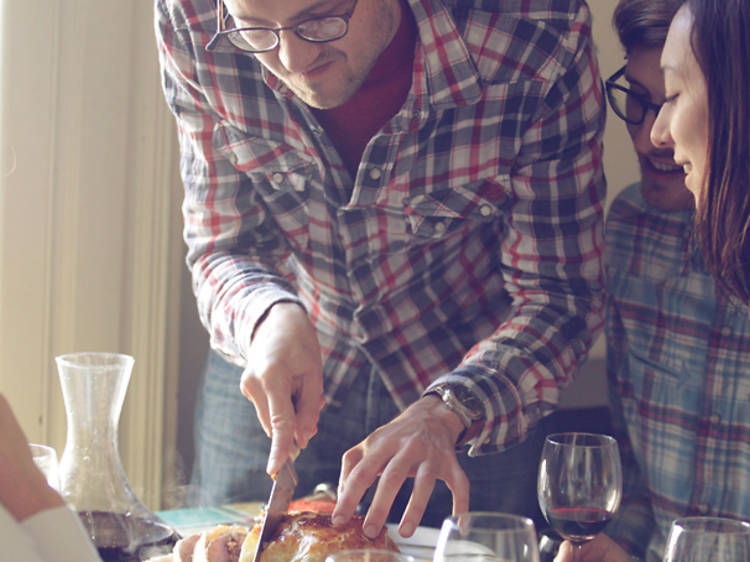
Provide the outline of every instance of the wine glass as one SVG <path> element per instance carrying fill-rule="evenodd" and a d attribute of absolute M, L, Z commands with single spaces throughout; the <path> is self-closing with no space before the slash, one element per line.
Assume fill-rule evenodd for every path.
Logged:
<path fill-rule="evenodd" d="M 59 466 L 57 454 L 55 449 L 49 446 L 35 443 L 29 443 L 29 447 L 32 455 L 33 461 L 44 475 L 47 481 L 48 485 L 54 489 L 59 491 L 60 487 L 59 472 Z"/>
<path fill-rule="evenodd" d="M 493 512 L 469 512 L 445 519 L 439 533 L 433 562 L 467 561 L 478 562 L 539 562 L 538 544 L 534 525 L 531 519 L 517 515 Z"/>
<path fill-rule="evenodd" d="M 393 551 L 381 549 L 351 549 L 337 552 L 330 554 L 326 557 L 325 562 L 415 562 L 415 559 L 409 555 Z"/>
<path fill-rule="evenodd" d="M 733 519 L 717 517 L 686 517 L 677 519 L 672 523 L 665 551 L 664 562 L 747 562 L 750 558 L 750 523 Z"/>
<path fill-rule="evenodd" d="M 571 432 L 547 435 L 540 460 L 537 490 L 539 505 L 551 527 L 560 535 L 574 544 L 574 559 L 582 544 L 592 539 L 605 528 L 619 507 L 622 491 L 622 474 L 618 447 L 614 438 L 600 434 Z"/>

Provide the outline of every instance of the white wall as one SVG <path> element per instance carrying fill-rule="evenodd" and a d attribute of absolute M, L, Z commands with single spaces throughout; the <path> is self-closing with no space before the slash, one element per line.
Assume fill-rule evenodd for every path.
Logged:
<path fill-rule="evenodd" d="M 164 453 L 174 442 L 169 374 L 176 373 L 177 345 L 172 327 L 179 323 L 174 287 L 179 285 L 181 247 L 178 214 L 179 183 L 174 172 L 176 160 L 173 124 L 160 91 L 152 27 L 152 3 L 147 0 L 2 0 L 2 27 L 0 31 L 0 193 L 0 391 L 7 396 L 29 439 L 51 444 L 61 453 L 65 442 L 65 414 L 53 357 L 70 351 L 114 351 L 132 354 L 136 360 L 120 424 L 120 450 L 126 471 L 136 492 L 151 506 L 157 507 L 161 493 Z"/>

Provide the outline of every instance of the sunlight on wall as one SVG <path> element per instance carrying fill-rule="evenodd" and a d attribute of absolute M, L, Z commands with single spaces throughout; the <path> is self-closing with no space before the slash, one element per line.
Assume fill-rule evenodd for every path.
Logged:
<path fill-rule="evenodd" d="M 4 207 L 4 191 L 5 179 L 11 172 L 15 165 L 13 151 L 11 147 L 6 143 L 4 121 L 5 112 L 4 101 L 4 91 L 7 81 L 5 78 L 5 71 L 6 65 L 4 64 L 5 54 L 9 52 L 5 44 L 4 37 L 6 37 L 5 30 L 5 18 L 4 18 L 6 3 L 11 0 L 1 0 L 0 3 L 0 218 L 2 215 L 2 210 Z M 4 230 L 0 223 L 0 296 L 2 293 Z M 2 318 L 2 303 L 0 300 L 0 318 Z"/>

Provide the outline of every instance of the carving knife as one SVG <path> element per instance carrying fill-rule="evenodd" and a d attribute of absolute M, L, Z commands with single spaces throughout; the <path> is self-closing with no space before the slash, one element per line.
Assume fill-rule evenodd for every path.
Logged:
<path fill-rule="evenodd" d="M 259 562 L 263 544 L 269 540 L 288 511 L 298 479 L 294 466 L 294 461 L 299 454 L 299 449 L 295 443 L 289 457 L 277 474 L 272 486 L 259 538 L 256 547 L 253 562 Z"/>

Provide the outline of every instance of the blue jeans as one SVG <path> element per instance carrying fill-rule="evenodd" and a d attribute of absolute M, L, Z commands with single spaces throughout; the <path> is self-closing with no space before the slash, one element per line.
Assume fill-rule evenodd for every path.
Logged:
<path fill-rule="evenodd" d="M 267 499 L 272 480 L 264 472 L 271 444 L 257 420 L 253 405 L 238 391 L 242 369 L 225 361 L 212 350 L 207 359 L 197 401 L 195 424 L 196 455 L 191 481 L 194 503 L 201 505 L 214 505 L 242 501 L 263 501 Z M 317 434 L 300 455 L 295 465 L 299 478 L 297 496 L 307 495 L 318 483 L 327 482 L 337 485 L 342 455 L 376 429 L 394 418 L 399 412 L 377 374 L 373 372 L 357 377 L 342 407 L 325 406 L 321 414 Z M 524 442 L 506 452 L 470 458 L 463 452 L 457 456 L 470 482 L 470 509 L 511 512 L 532 517 L 538 529 L 545 526 L 536 500 L 536 483 L 538 462 L 547 428 L 543 422 Z M 422 521 L 423 525 L 438 527 L 452 511 L 452 497 L 444 482 L 438 481 Z M 411 478 L 404 486 L 395 501 L 389 520 L 398 521 L 407 503 L 411 488 Z M 363 501 L 365 508 L 369 501 L 372 488 Z"/>

